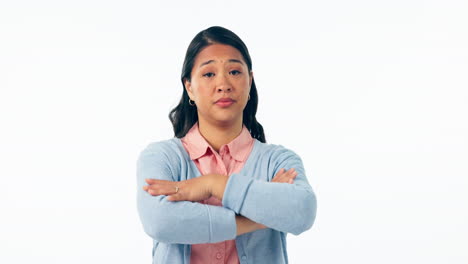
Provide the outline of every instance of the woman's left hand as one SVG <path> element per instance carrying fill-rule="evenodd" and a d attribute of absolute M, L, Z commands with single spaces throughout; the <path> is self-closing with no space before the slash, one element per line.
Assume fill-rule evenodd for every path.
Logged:
<path fill-rule="evenodd" d="M 212 195 L 222 199 L 222 195 L 227 181 L 227 176 L 212 174 L 204 175 L 194 178 L 177 182 L 164 180 L 150 179 L 144 180 L 149 184 L 142 189 L 154 196 L 163 195 L 167 195 L 169 201 L 201 201 L 210 198 Z"/>

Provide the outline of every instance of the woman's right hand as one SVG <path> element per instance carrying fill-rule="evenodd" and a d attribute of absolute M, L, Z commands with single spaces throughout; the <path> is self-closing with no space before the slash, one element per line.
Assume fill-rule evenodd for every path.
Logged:
<path fill-rule="evenodd" d="M 298 174 L 297 171 L 296 172 L 294 168 L 292 168 L 286 171 L 284 168 L 281 168 L 275 176 L 271 181 L 271 182 L 286 183 L 292 184 L 294 181 L 294 180 Z"/>
<path fill-rule="evenodd" d="M 292 168 L 286 171 L 284 168 L 283 168 L 278 171 L 278 172 L 271 181 L 271 182 L 284 183 L 292 184 L 298 173 L 296 172 L 294 168 Z M 256 223 L 257 225 L 256 229 L 262 229 L 267 228 L 267 227 L 259 223 Z"/>

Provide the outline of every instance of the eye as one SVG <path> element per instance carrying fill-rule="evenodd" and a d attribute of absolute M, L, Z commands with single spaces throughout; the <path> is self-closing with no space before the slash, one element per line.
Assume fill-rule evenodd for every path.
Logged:
<path fill-rule="evenodd" d="M 214 73 L 210 72 L 203 74 L 204 77 L 208 77 L 209 78 L 214 76 Z"/>
<path fill-rule="evenodd" d="M 233 70 L 229 73 L 232 75 L 239 75 L 241 72 L 237 70 Z"/>

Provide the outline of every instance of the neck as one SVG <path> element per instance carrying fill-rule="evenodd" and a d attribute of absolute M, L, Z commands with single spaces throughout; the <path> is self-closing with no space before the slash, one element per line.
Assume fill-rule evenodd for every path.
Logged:
<path fill-rule="evenodd" d="M 218 152 L 221 147 L 222 146 L 230 142 L 240 135 L 243 127 L 242 118 L 241 120 L 230 124 L 221 125 L 217 125 L 201 120 L 198 121 L 199 130 L 201 134 L 210 145 Z"/>

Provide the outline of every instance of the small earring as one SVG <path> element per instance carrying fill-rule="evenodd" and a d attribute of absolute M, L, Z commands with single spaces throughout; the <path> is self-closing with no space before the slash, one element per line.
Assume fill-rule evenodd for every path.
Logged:
<path fill-rule="evenodd" d="M 195 101 L 194 101 L 189 98 L 188 102 L 190 106 L 195 106 Z"/>

